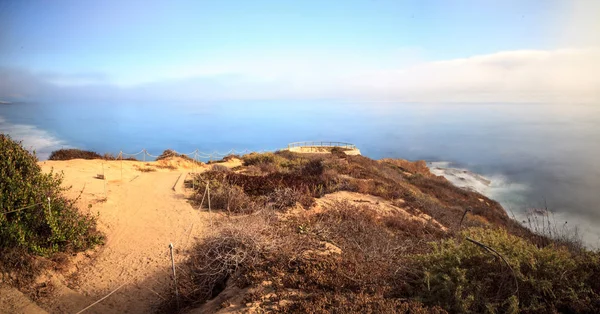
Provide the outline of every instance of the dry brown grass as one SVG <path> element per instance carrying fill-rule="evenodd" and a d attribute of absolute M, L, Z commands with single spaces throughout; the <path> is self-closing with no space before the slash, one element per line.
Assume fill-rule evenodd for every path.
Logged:
<path fill-rule="evenodd" d="M 141 172 L 153 172 L 157 171 L 157 169 L 149 166 L 144 166 L 134 165 L 135 169 Z"/>
<path fill-rule="evenodd" d="M 231 213 L 252 214 L 233 218 L 196 249 L 197 254 L 184 267 L 192 280 L 184 290 L 188 304 L 196 306 L 211 298 L 226 286 L 253 287 L 243 300 L 265 311 L 326 313 L 333 312 L 370 312 L 445 313 L 435 302 L 422 305 L 414 291 L 421 286 L 412 281 L 418 273 L 411 263 L 415 255 L 433 253 L 429 243 L 457 237 L 459 229 L 472 227 L 503 228 L 541 247 L 557 243 L 528 230 L 507 216 L 499 204 L 477 193 L 456 188 L 443 178 L 428 174 L 425 163 L 389 160 L 376 161 L 360 156 L 316 155 L 279 152 L 270 154 L 245 156 L 245 166 L 235 172 L 213 169 L 197 176 L 198 187 L 196 201 L 201 197 L 208 181 L 216 204 Z M 329 202 L 311 211 L 313 200 L 329 193 L 344 190 L 377 196 L 409 213 L 425 213 L 449 229 L 443 232 L 439 226 L 411 219 L 398 212 L 381 212 L 368 205 L 345 202 Z M 303 204 L 307 211 L 296 210 L 280 216 L 276 214 L 298 203 Z M 597 265 L 590 261 L 589 271 L 598 272 Z M 460 222 L 467 208 L 466 220 Z"/>
<path fill-rule="evenodd" d="M 239 287 L 256 287 L 265 282 L 270 282 L 269 290 L 277 296 L 267 301 L 262 298 L 266 290 L 258 290 L 246 296 L 245 302 L 259 302 L 262 309 L 289 312 L 301 311 L 314 312 L 350 310 L 356 312 L 362 309 L 412 311 L 427 313 L 427 308 L 414 301 L 408 302 L 396 294 L 403 289 L 403 280 L 396 275 L 405 263 L 405 253 L 420 252 L 426 248 L 424 242 L 438 238 L 443 234 L 427 226 L 393 215 L 384 219 L 373 209 L 344 202 L 337 202 L 318 214 L 307 212 L 282 221 L 270 210 L 263 210 L 260 214 L 231 219 L 219 226 L 219 231 L 199 244 L 190 260 L 181 267 L 186 280 L 181 290 L 189 306 L 198 305 L 213 297 L 228 285 L 235 285 Z M 439 308 L 432 308 L 433 313 L 444 313 Z M 302 291 L 302 293 L 290 293 L 290 291 Z M 284 306 L 278 303 L 285 299 Z"/>

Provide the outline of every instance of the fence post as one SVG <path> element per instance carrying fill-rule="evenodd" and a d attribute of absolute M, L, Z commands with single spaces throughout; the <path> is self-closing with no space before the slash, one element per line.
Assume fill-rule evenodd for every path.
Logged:
<path fill-rule="evenodd" d="M 180 304 L 179 300 L 178 287 L 177 283 L 175 266 L 174 261 L 173 245 L 171 242 L 169 245 L 170 251 L 172 268 L 173 278 L 175 286 L 175 290 L 177 305 L 178 311 L 180 308 Z"/>
<path fill-rule="evenodd" d="M 105 200 L 107 200 L 106 183 L 106 177 L 104 169 L 104 162 L 102 162 L 102 173 L 104 184 L 104 188 Z"/>
<path fill-rule="evenodd" d="M 123 161 L 122 154 L 123 154 L 121 150 L 119 156 L 120 157 L 120 161 L 121 173 L 121 181 L 123 181 Z"/>
<path fill-rule="evenodd" d="M 207 182 L 207 189 L 208 207 L 209 214 L 210 220 L 210 222 L 211 230 L 213 226 L 211 210 L 210 193 L 210 187 L 209 182 Z"/>
<path fill-rule="evenodd" d="M 143 160 L 145 163 L 146 159 L 146 151 L 147 150 L 143 149 Z"/>
<path fill-rule="evenodd" d="M 194 163 L 193 170 L 194 174 L 192 178 L 192 187 L 195 191 L 195 180 L 196 176 L 197 158 L 197 151 L 194 151 Z"/>

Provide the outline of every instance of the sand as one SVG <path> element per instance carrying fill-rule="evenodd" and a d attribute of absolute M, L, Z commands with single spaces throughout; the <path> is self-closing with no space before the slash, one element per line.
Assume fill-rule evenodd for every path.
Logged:
<path fill-rule="evenodd" d="M 93 251 L 79 254 L 75 258 L 70 270 L 71 275 L 57 273 L 46 278 L 53 285 L 54 296 L 37 301 L 43 308 L 52 313 L 76 313 L 120 286 L 119 290 L 85 313 L 146 313 L 172 290 L 171 266 L 169 244 L 175 245 L 175 263 L 183 260 L 187 252 L 209 227 L 209 213 L 192 208 L 184 194 L 183 182 L 189 173 L 205 171 L 210 166 L 193 164 L 177 157 L 167 161 L 153 162 L 87 160 L 53 161 L 39 162 L 44 172 L 64 172 L 64 185 L 73 187 L 65 194 L 72 199 L 82 194 L 77 204 L 82 211 L 98 214 L 98 228 L 107 235 L 106 244 Z M 233 167 L 241 164 L 240 160 L 233 160 L 223 165 Z M 140 168 L 151 168 L 157 171 L 141 172 Z M 96 177 L 103 173 L 105 181 Z"/>

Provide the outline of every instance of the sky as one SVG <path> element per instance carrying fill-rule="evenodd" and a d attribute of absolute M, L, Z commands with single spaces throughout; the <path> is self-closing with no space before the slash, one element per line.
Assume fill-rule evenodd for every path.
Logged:
<path fill-rule="evenodd" d="M 0 0 L 0 100 L 43 100 L 48 99 L 125 100 L 300 99 L 331 99 L 377 101 L 436 102 L 529 102 L 550 101 L 597 102 L 600 98 L 600 21 L 600 0 L 561 0 L 385 1 L 381 0 L 305 1 L 28 1 Z"/>

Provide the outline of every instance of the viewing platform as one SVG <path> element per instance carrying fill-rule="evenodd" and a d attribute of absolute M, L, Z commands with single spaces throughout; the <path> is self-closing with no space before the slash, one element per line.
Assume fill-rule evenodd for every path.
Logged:
<path fill-rule="evenodd" d="M 361 155 L 360 151 L 354 144 L 342 142 L 328 141 L 304 141 L 302 142 L 297 142 L 289 143 L 287 147 L 288 151 L 300 153 L 331 153 L 332 148 L 338 148 L 342 150 L 345 154 L 350 155 Z"/>

